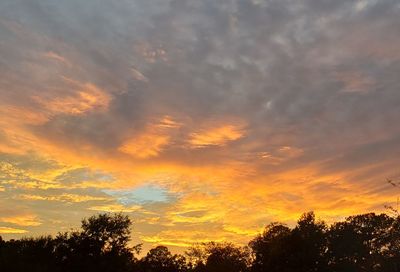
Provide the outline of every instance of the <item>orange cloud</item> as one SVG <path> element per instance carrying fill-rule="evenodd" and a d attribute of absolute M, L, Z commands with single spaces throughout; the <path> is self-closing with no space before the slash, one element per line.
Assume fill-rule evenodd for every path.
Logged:
<path fill-rule="evenodd" d="M 36 110 L 35 112 L 34 110 L 24 107 L 20 107 L 8 105 L 2 105 L 0 108 L 0 116 L 3 116 L 0 120 L 0 124 L 7 121 L 8 122 L 17 120 L 23 124 L 27 124 L 34 125 L 42 124 L 48 120 L 48 118 L 45 113 Z"/>
<path fill-rule="evenodd" d="M 237 140 L 243 137 L 245 134 L 241 126 L 233 125 L 227 124 L 229 125 L 224 125 L 220 126 L 207 128 L 197 132 L 192 133 L 190 136 L 189 143 L 192 148 L 202 148 L 212 146 L 223 146 L 230 142 Z"/>
<path fill-rule="evenodd" d="M 170 134 L 172 129 L 180 128 L 181 124 L 175 121 L 169 116 L 163 116 L 158 122 L 150 124 L 145 130 L 132 138 L 128 140 L 120 146 L 118 150 L 124 153 L 128 154 L 132 156 L 140 159 L 144 159 L 158 156 L 170 142 L 171 138 Z"/>
<path fill-rule="evenodd" d="M 36 216 L 27 214 L 29 215 L 23 215 L 7 217 L 0 217 L 0 221 L 2 222 L 9 223 L 21 226 L 38 226 L 42 224 L 38 219 Z"/>
<path fill-rule="evenodd" d="M 63 194 L 55 196 L 44 196 L 27 194 L 23 194 L 17 197 L 18 199 L 25 200 L 35 200 L 56 201 L 72 203 L 76 203 L 92 201 L 105 201 L 109 199 L 105 197 L 99 197 L 84 195 L 71 194 L 63 193 Z"/>
<path fill-rule="evenodd" d="M 250 229 L 243 228 L 235 226 L 229 225 L 225 225 L 224 228 L 225 231 L 231 232 L 238 235 L 251 237 L 250 240 L 253 236 L 254 237 L 262 231 L 262 228 Z"/>
<path fill-rule="evenodd" d="M 104 212 L 118 213 L 121 212 L 130 212 L 141 211 L 142 209 L 142 207 L 138 205 L 135 205 L 127 207 L 123 205 L 117 204 L 112 204 L 108 205 L 102 205 L 90 207 L 89 210 Z"/>
<path fill-rule="evenodd" d="M 38 97 L 33 97 L 48 110 L 52 113 L 62 113 L 66 114 L 77 115 L 85 113 L 89 111 L 96 110 L 102 111 L 107 109 L 111 99 L 110 95 L 105 92 L 95 85 L 91 83 L 81 83 L 70 79 L 64 78 L 69 85 L 76 90 L 73 94 L 63 97 L 58 97 L 51 99 L 46 100 L 42 98 Z"/>
<path fill-rule="evenodd" d="M 13 228 L 7 227 L 0 227 L 0 234 L 24 234 L 28 232 L 28 231 L 20 229 Z"/>
<path fill-rule="evenodd" d="M 301 149 L 296 147 L 288 146 L 283 146 L 279 148 L 270 152 L 265 151 L 263 152 L 259 152 L 258 151 L 257 156 L 264 161 L 267 162 L 272 165 L 279 165 L 287 161 L 288 160 L 296 158 L 300 156 L 305 152 Z"/>
<path fill-rule="evenodd" d="M 157 133 L 153 133 L 145 133 L 129 140 L 122 145 L 118 150 L 122 152 L 133 156 L 139 158 L 143 159 L 157 156 L 169 142 L 170 138 L 166 135 L 158 135 Z"/>

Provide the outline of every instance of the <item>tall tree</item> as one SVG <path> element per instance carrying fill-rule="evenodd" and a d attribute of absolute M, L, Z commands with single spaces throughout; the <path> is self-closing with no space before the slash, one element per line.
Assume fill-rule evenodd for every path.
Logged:
<path fill-rule="evenodd" d="M 344 222 L 334 223 L 330 229 L 328 238 L 329 244 L 329 251 L 331 266 L 334 271 L 385 271 L 382 267 L 394 267 L 399 261 L 398 247 L 400 242 L 399 235 L 399 227 L 394 219 L 384 214 L 378 215 L 372 213 L 348 217 Z"/>
<path fill-rule="evenodd" d="M 249 243 L 250 248 L 253 250 L 254 258 L 252 266 L 252 271 L 259 272 L 269 271 L 270 272 L 287 271 L 289 252 L 287 248 L 287 244 L 290 239 L 291 231 L 288 227 L 282 224 L 278 223 L 270 223 L 266 228 L 262 235 L 260 235 L 254 239 Z"/>
<path fill-rule="evenodd" d="M 228 242 L 224 243 L 219 243 L 211 242 L 197 245 L 190 248 L 186 253 L 189 257 L 193 266 L 194 271 L 199 272 L 203 271 L 212 272 L 226 271 L 237 272 L 243 272 L 249 269 L 251 260 L 250 255 L 250 250 L 246 247 L 240 247 Z"/>
<path fill-rule="evenodd" d="M 290 261 L 294 271 L 301 272 L 320 272 L 327 270 L 328 261 L 326 257 L 327 245 L 326 235 L 327 227 L 323 221 L 316 221 L 314 212 L 309 212 L 302 215 L 298 221 L 297 225 L 293 230 L 291 234 L 290 245 L 292 251 Z"/>
<path fill-rule="evenodd" d="M 64 271 L 111 271 L 116 272 L 121 271 L 128 271 L 132 268 L 133 257 L 132 248 L 128 247 L 128 243 L 130 239 L 130 233 L 131 221 L 128 216 L 120 214 L 101 214 L 82 220 L 82 230 L 68 233 L 60 234 L 56 237 L 57 245 L 55 253 L 60 264 Z"/>
<path fill-rule="evenodd" d="M 325 232 L 326 228 L 325 222 L 316 222 L 314 213 L 310 212 L 302 215 L 298 222 L 296 227 L 292 230 L 283 224 L 275 223 L 268 225 L 264 233 L 250 242 L 250 246 L 254 253 L 254 260 L 252 270 L 257 271 L 279 272 L 326 271 L 327 261 L 325 258 L 326 246 Z"/>
<path fill-rule="evenodd" d="M 138 264 L 138 270 L 141 272 L 184 272 L 188 270 L 187 268 L 186 259 L 181 255 L 176 254 L 174 255 L 169 251 L 167 247 L 163 246 L 158 246 L 152 249 L 148 252 L 146 256 L 141 259 Z"/>

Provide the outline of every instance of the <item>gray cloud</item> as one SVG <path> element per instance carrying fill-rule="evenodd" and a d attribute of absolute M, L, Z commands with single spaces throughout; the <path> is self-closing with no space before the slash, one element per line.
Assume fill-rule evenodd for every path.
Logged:
<path fill-rule="evenodd" d="M 171 1 L 168 5 L 153 1 L 143 3 L 128 1 L 115 3 L 91 0 L 84 3 L 73 1 L 5 1 L 2 8 L 5 20 L 19 24 L 37 39 L 27 38 L 31 44 L 13 42 L 13 33 L 6 33 L 5 62 L 23 66 L 29 59 L 25 56 L 15 57 L 22 46 L 35 59 L 41 50 L 57 52 L 79 67 L 75 69 L 60 68 L 59 74 L 93 82 L 113 94 L 110 111 L 105 115 L 89 115 L 74 117 L 56 116 L 39 130 L 58 139 L 62 134 L 82 142 L 89 141 L 101 147 L 117 147 L 122 140 L 120 136 L 124 129 L 139 129 L 133 125 L 153 114 L 171 114 L 188 116 L 194 120 L 227 116 L 240 116 L 250 123 L 254 133 L 267 137 L 295 130 L 290 140 L 306 148 L 319 143 L 319 148 L 334 142 L 333 135 L 339 131 L 345 138 L 362 137 L 363 132 L 370 134 L 388 127 L 398 113 L 397 81 L 395 72 L 399 68 L 395 56 L 383 60 L 379 52 L 388 52 L 384 40 L 398 34 L 398 7 L 394 1 L 367 2 L 325 1 L 200 1 Z M 41 95 L 37 88 L 51 89 L 42 80 L 28 75 L 31 90 L 22 89 L 24 94 Z M 148 83 L 136 81 L 130 74 L 134 66 L 149 79 Z M 348 86 L 358 86 L 364 89 L 352 93 L 345 93 Z M 71 91 L 67 89 L 51 90 L 55 96 Z M 365 48 L 359 49 L 358 41 L 364 41 Z M 58 82 L 51 74 L 48 80 Z M 392 125 L 391 133 L 399 133 Z M 353 82 L 363 80 L 372 84 Z M 25 67 L 22 72 L 32 72 Z M 22 94 L 15 99 L 21 100 Z"/>

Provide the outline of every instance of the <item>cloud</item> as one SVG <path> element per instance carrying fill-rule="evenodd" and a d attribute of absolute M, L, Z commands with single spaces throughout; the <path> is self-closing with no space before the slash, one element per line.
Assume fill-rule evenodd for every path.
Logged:
<path fill-rule="evenodd" d="M 27 215 L 22 215 L 6 217 L 0 217 L 0 222 L 2 222 L 14 224 L 20 226 L 38 226 L 42 224 L 42 223 L 35 215 L 25 214 Z"/>
<path fill-rule="evenodd" d="M 0 227 L 0 233 L 3 234 L 24 234 L 28 232 L 28 231 L 20 229 L 13 228 L 7 227 Z"/>
<path fill-rule="evenodd" d="M 221 126 L 208 128 L 198 132 L 194 132 L 190 135 L 189 144 L 194 148 L 202 148 L 212 146 L 223 146 L 231 142 L 242 138 L 245 134 L 240 126 L 230 125 L 223 125 Z"/>
<path fill-rule="evenodd" d="M 170 130 L 175 129 L 180 127 L 180 124 L 175 121 L 169 116 L 165 116 L 158 122 L 153 124 L 149 124 L 145 130 L 132 138 L 127 140 L 120 146 L 118 150 L 122 152 L 130 155 L 137 158 L 141 159 L 145 159 L 151 157 L 155 157 L 159 155 L 170 143 L 171 139 Z"/>
<path fill-rule="evenodd" d="M 108 212 L 116 213 L 123 212 L 128 212 L 126 213 L 139 211 L 143 208 L 142 207 L 138 205 L 128 206 L 128 207 L 118 204 L 111 204 L 109 205 L 93 206 L 88 209 L 95 211 Z"/>
<path fill-rule="evenodd" d="M 69 65 L 71 65 L 68 60 L 63 57 L 60 55 L 52 51 L 49 51 L 43 54 L 44 56 L 45 57 L 55 61 L 57 61 L 65 65 L 71 66 Z"/>
<path fill-rule="evenodd" d="M 17 196 L 17 198 L 22 200 L 45 201 L 58 201 L 62 202 L 75 203 L 93 201 L 101 201 L 108 200 L 108 198 L 104 197 L 100 197 L 85 195 L 81 195 L 73 194 L 61 193 L 63 194 L 52 196 L 44 196 L 36 195 L 24 194 Z"/>
<path fill-rule="evenodd" d="M 70 87 L 78 89 L 74 93 L 69 96 L 53 98 L 55 99 L 45 100 L 40 97 L 33 97 L 48 110 L 52 113 L 61 113 L 74 115 L 78 115 L 93 110 L 103 110 L 107 109 L 111 99 L 109 95 L 105 92 L 101 90 L 96 86 L 91 83 L 84 83 L 84 84 L 68 79 L 64 79 Z"/>
<path fill-rule="evenodd" d="M 372 87 L 373 88 L 375 84 L 375 80 L 371 79 L 371 78 L 358 72 L 342 72 L 337 75 L 338 80 L 342 81 L 344 85 L 344 87 L 343 91 L 346 92 L 363 92 L 370 91 Z"/>
<path fill-rule="evenodd" d="M 54 5 L 52 0 L 31 0 L 27 5 L 19 1 L 3 0 L 0 4 L 1 46 L 0 87 L 0 206 L 16 211 L 4 213 L 5 219 L 34 213 L 42 224 L 25 226 L 23 231 L 32 234 L 57 232 L 57 227 L 78 226 L 81 218 L 96 212 L 127 212 L 138 218 L 137 233 L 149 246 L 156 242 L 185 247 L 194 241 L 225 240 L 246 243 L 249 237 L 271 221 L 283 221 L 292 225 L 303 211 L 313 210 L 324 219 L 330 220 L 354 213 L 384 210 L 384 205 L 396 202 L 397 192 L 385 184 L 386 177 L 399 177 L 398 167 L 400 99 L 398 74 L 400 70 L 399 5 L 394 1 L 320 1 L 164 0 L 145 1 L 63 0 Z M 135 189 L 151 185 L 162 190 L 139 191 L 139 197 Z M 135 201 L 148 195 L 165 201 Z"/>
<path fill-rule="evenodd" d="M 144 134 L 134 138 L 124 143 L 119 149 L 120 151 L 139 158 L 145 158 L 157 156 L 169 142 L 169 137 L 164 135 L 160 135 L 154 134 L 148 133 L 150 134 Z"/>
<path fill-rule="evenodd" d="M 146 77 L 139 71 L 133 68 L 131 68 L 133 78 L 139 81 L 149 82 L 147 81 L 149 81 L 147 77 Z"/>

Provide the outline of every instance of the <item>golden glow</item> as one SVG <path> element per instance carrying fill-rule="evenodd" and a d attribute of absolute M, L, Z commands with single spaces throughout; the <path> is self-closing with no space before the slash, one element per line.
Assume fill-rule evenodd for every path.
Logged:
<path fill-rule="evenodd" d="M 167 116 L 163 116 L 159 121 L 149 125 L 146 130 L 125 142 L 119 147 L 119 151 L 140 159 L 144 159 L 158 156 L 170 142 L 170 136 L 171 130 L 179 128 L 182 125 L 171 118 L 173 117 Z"/>
<path fill-rule="evenodd" d="M 24 234 L 28 232 L 28 231 L 20 229 L 13 228 L 7 227 L 0 227 L 0 234 Z"/>
<path fill-rule="evenodd" d="M 122 145 L 119 149 L 120 151 L 138 158 L 147 158 L 157 156 L 169 142 L 169 137 L 164 135 L 159 135 L 149 133 L 151 134 L 144 134 L 129 140 Z"/>
<path fill-rule="evenodd" d="M 29 215 L 12 216 L 8 217 L 0 217 L 0 222 L 2 222 L 14 224 L 20 226 L 38 226 L 42 224 L 38 219 L 36 216 L 27 214 Z"/>
<path fill-rule="evenodd" d="M 223 146 L 232 141 L 238 140 L 244 136 L 244 132 L 243 132 L 242 128 L 234 125 L 224 125 L 222 126 L 214 127 L 204 130 L 197 132 L 191 133 L 189 141 L 190 145 L 194 148 L 202 148 L 210 146 Z"/>
<path fill-rule="evenodd" d="M 127 207 L 122 205 L 116 204 L 109 204 L 111 205 L 107 205 L 95 206 L 88 208 L 93 211 L 104 212 L 118 213 L 123 212 L 134 212 L 142 209 L 142 207 L 140 206 L 133 206 Z"/>
<path fill-rule="evenodd" d="M 52 113 L 62 113 L 76 115 L 82 114 L 89 111 L 94 110 L 105 110 L 108 106 L 110 102 L 111 98 L 107 93 L 91 83 L 82 83 L 66 78 L 64 79 L 68 85 L 75 90 L 73 94 L 63 97 L 59 97 L 52 99 L 46 100 L 40 97 L 34 97 L 40 103 L 48 110 Z"/>
<path fill-rule="evenodd" d="M 104 197 L 98 197 L 85 195 L 81 195 L 62 193 L 64 194 L 53 196 L 43 196 L 35 195 L 23 194 L 17 197 L 18 199 L 25 200 L 35 200 L 56 201 L 74 203 L 84 202 L 91 201 L 104 201 L 109 199 Z"/>

